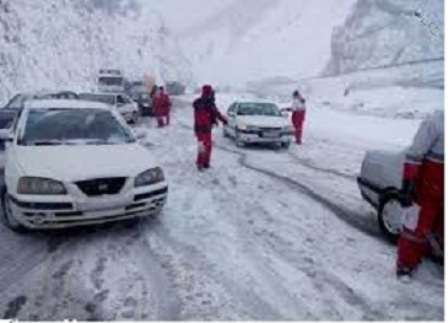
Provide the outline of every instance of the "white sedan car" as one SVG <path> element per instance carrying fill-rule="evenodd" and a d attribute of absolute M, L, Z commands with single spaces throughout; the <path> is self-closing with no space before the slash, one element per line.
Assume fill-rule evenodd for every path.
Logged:
<path fill-rule="evenodd" d="M 118 111 L 128 123 L 136 124 L 139 116 L 139 111 L 138 104 L 131 99 L 128 95 L 121 93 L 82 93 L 78 95 L 81 100 L 83 100 L 108 104 Z"/>
<path fill-rule="evenodd" d="M 234 138 L 237 146 L 241 147 L 250 144 L 276 144 L 286 148 L 290 146 L 293 130 L 288 119 L 282 115 L 279 109 L 275 104 L 268 102 L 235 102 L 229 108 L 227 113 L 228 121 L 228 125 L 223 127 L 223 133 L 225 137 L 230 137 Z"/>
<path fill-rule="evenodd" d="M 116 111 L 111 110 L 107 105 L 91 102 L 67 100 L 43 100 L 29 102 L 10 133 L 7 129 L 0 131 L 0 136 L 8 141 L 6 151 L 5 184 L 2 195 L 4 221 L 12 230 L 28 229 L 50 229 L 93 224 L 143 216 L 157 215 L 166 202 L 168 187 L 162 170 L 154 161 L 151 153 L 139 144 L 133 132 L 126 124 Z"/>

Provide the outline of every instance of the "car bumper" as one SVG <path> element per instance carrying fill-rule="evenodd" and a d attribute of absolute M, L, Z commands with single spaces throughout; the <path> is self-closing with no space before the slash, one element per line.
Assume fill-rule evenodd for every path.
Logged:
<path fill-rule="evenodd" d="M 168 185 L 160 186 L 149 190 L 148 189 L 135 192 L 130 196 L 117 196 L 117 202 L 110 205 L 106 203 L 90 203 L 86 204 L 78 201 L 58 201 L 50 200 L 51 197 L 46 201 L 41 198 L 39 202 L 11 196 L 11 210 L 14 218 L 24 226 L 30 229 L 55 229 L 98 224 L 140 217 L 155 215 L 159 213 L 167 201 Z"/>
<path fill-rule="evenodd" d="M 245 133 L 243 132 L 239 134 L 239 140 L 247 144 L 256 143 L 262 144 L 277 143 L 289 143 L 291 140 L 291 135 L 288 133 L 282 133 L 275 136 L 268 136 L 264 135 L 261 133 Z"/>

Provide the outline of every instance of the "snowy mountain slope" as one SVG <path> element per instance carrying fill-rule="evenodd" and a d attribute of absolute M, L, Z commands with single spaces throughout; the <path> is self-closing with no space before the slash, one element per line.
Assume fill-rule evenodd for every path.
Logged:
<path fill-rule="evenodd" d="M 0 88 L 0 102 L 5 102 L 10 96 L 19 91 L 27 91 L 45 88 L 68 88 L 77 90 L 94 88 L 95 76 L 100 67 L 114 67 L 123 69 L 126 74 L 140 77 L 147 73 L 153 73 L 160 79 L 173 79 L 188 80 L 190 76 L 188 63 L 181 55 L 174 40 L 169 38 L 169 34 L 158 15 L 148 7 L 136 5 L 133 1 L 115 1 L 113 6 L 109 3 L 107 9 L 99 1 L 49 0 L 44 1 L 26 0 L 5 0 L 0 2 Z"/>
<path fill-rule="evenodd" d="M 366 68 L 444 57 L 444 50 L 443 45 L 444 33 L 443 0 L 430 0 L 426 1 L 408 0 L 358 0 L 351 14 L 344 25 L 335 29 L 332 39 L 332 58 L 326 72 L 330 74 L 336 74 L 354 71 Z"/>
<path fill-rule="evenodd" d="M 227 7 L 217 9 L 215 13 L 179 33 L 183 48 L 186 54 L 193 62 L 193 69 L 198 81 L 203 82 L 207 81 L 224 85 L 243 85 L 248 81 L 277 76 L 296 78 L 315 75 L 321 72 L 330 57 L 330 46 L 331 34 L 334 27 L 343 23 L 354 1 L 350 0 L 300 0 L 251 0 L 237 1 L 233 0 Z"/>

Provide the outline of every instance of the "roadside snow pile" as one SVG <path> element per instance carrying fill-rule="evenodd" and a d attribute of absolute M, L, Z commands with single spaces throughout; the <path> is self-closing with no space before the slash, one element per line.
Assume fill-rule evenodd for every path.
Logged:
<path fill-rule="evenodd" d="M 123 69 L 126 74 L 142 76 L 146 73 L 152 73 L 163 79 L 185 80 L 189 78 L 189 67 L 187 62 L 180 54 L 175 41 L 171 39 L 160 17 L 151 9 L 131 0 L 118 0 L 111 6 L 112 1 L 108 1 L 109 6 L 100 5 L 102 1 L 81 0 L 1 0 L 0 5 L 0 67 L 0 104 L 17 92 L 36 90 L 41 88 L 84 90 L 94 89 L 95 76 L 99 69 L 106 67 Z"/>

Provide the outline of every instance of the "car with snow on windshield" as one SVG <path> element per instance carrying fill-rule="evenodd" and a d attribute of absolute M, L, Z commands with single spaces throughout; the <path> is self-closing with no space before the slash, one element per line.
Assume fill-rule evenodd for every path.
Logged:
<path fill-rule="evenodd" d="M 401 188 L 402 172 L 405 159 L 405 152 L 395 152 L 387 151 L 373 150 L 367 152 L 363 160 L 360 173 L 357 179 L 358 185 L 363 199 L 373 206 L 377 212 L 377 217 L 380 230 L 390 241 L 396 241 L 402 229 L 403 223 L 404 210 L 399 201 L 399 192 Z"/>
<path fill-rule="evenodd" d="M 228 124 L 223 127 L 223 136 L 233 138 L 238 147 L 242 147 L 249 144 L 272 144 L 279 145 L 286 148 L 290 146 L 293 130 L 287 118 L 283 116 L 279 108 L 274 103 L 268 102 L 235 102 L 227 110 Z"/>
<path fill-rule="evenodd" d="M 74 100 L 42 100 L 28 102 L 20 117 L 11 130 L 0 130 L 0 136 L 7 141 L 5 175 L 5 184 L 1 194 L 4 223 L 12 229 L 19 231 L 25 228 L 32 229 L 52 229 L 95 224 L 146 216 L 157 215 L 162 209 L 166 201 L 168 188 L 163 171 L 154 160 L 152 154 L 138 142 L 137 135 L 124 121 L 118 113 L 104 104 Z"/>

